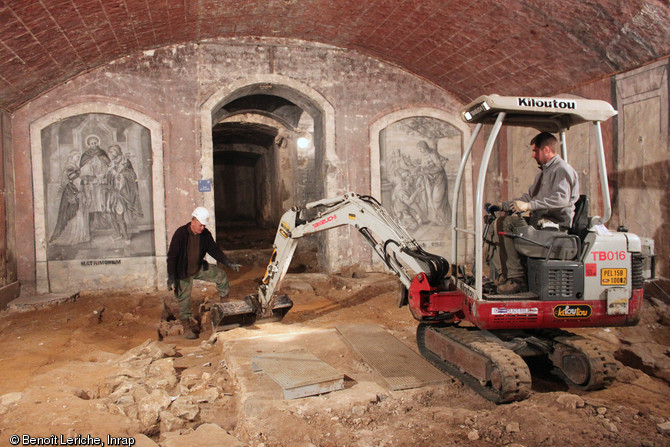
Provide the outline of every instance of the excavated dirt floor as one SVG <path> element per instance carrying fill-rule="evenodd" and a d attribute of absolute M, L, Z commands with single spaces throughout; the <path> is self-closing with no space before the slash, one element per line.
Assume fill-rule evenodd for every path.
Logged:
<path fill-rule="evenodd" d="M 98 438 L 105 444 L 175 447 L 216 445 L 287 446 L 413 446 L 446 445 L 498 446 L 670 446 L 670 326 L 670 309 L 663 300 L 649 297 L 645 302 L 641 324 L 633 328 L 591 329 L 578 331 L 610 348 L 621 363 L 617 379 L 607 390 L 584 392 L 567 387 L 545 363 L 531 364 L 534 378 L 532 395 L 526 401 L 496 406 L 449 377 L 443 384 L 401 391 L 389 391 L 376 373 L 349 350 L 334 329 L 338 324 L 363 323 L 380 325 L 413 350 L 416 324 L 407 308 L 395 307 L 399 282 L 388 274 L 352 272 L 337 276 L 314 273 L 289 273 L 282 289 L 296 304 L 282 322 L 239 328 L 213 336 L 208 325 L 198 340 L 183 340 L 175 323 L 162 325 L 167 337 L 158 343 L 157 330 L 166 291 L 82 291 L 76 301 L 26 312 L 6 311 L 0 312 L 0 446 L 10 445 L 16 434 L 21 443 L 34 439 L 81 442 Z M 303 348 L 344 374 L 344 389 L 321 395 L 285 401 L 280 387 L 263 372 L 253 372 L 250 359 L 254 354 Z M 240 273 L 231 275 L 231 295 L 238 298 L 254 291 L 265 266 L 248 262 Z M 197 284 L 193 295 L 206 302 L 217 296 L 211 284 Z"/>

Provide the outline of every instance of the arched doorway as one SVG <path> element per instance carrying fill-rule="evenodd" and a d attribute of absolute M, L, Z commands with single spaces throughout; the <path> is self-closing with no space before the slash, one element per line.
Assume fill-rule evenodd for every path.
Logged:
<path fill-rule="evenodd" d="M 271 249 L 279 221 L 284 211 L 297 204 L 303 204 L 318 198 L 321 191 L 316 161 L 314 118 L 310 113 L 286 97 L 268 91 L 266 86 L 261 92 L 254 90 L 223 103 L 215 113 L 212 131 L 214 208 L 216 216 L 217 243 L 225 250 L 250 250 L 269 258 L 269 253 L 263 253 Z M 296 256 L 296 261 L 316 269 L 317 239 L 310 238 L 300 242 Z"/>
<path fill-rule="evenodd" d="M 260 256 L 265 263 L 269 259 L 261 249 L 265 247 L 270 250 L 281 215 L 293 206 L 325 197 L 331 197 L 341 193 L 337 187 L 337 159 L 334 142 L 334 111 L 332 105 L 313 89 L 295 80 L 277 75 L 255 75 L 225 87 L 211 96 L 201 107 L 202 128 L 201 179 L 212 179 L 212 191 L 202 193 L 202 205 L 215 211 L 216 228 L 225 231 L 232 230 L 231 234 L 221 236 L 220 245 L 237 250 L 256 251 L 245 255 Z M 338 248 L 326 233 L 314 238 L 306 238 L 299 243 L 296 256 L 305 250 L 314 252 L 315 263 L 318 255 L 318 268 L 328 271 L 332 268 L 329 253 Z M 238 194 L 241 184 L 244 192 Z M 235 232 L 242 228 L 246 233 Z"/>

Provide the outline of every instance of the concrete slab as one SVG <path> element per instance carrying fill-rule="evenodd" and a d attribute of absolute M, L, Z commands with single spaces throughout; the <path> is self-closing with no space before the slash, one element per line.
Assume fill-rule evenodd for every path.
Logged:
<path fill-rule="evenodd" d="M 375 379 L 374 374 L 368 367 L 355 358 L 335 329 L 323 329 L 292 326 L 288 327 L 279 323 L 263 324 L 263 333 L 257 328 L 240 328 L 217 334 L 216 345 L 220 345 L 227 367 L 244 397 L 242 407 L 246 411 L 257 413 L 267 406 L 270 401 L 277 405 L 281 402 L 291 405 L 317 398 L 307 397 L 300 399 L 286 400 L 282 387 L 267 374 L 253 369 L 253 359 L 259 356 L 301 350 L 312 353 L 314 357 L 326 363 L 344 376 L 343 388 L 334 393 L 323 394 L 321 398 L 329 400 L 334 405 L 338 404 L 348 406 L 366 403 L 387 392 Z"/>
<path fill-rule="evenodd" d="M 359 356 L 374 370 L 379 374 L 390 390 L 397 390 L 415 388 L 445 382 L 448 377 L 417 353 L 409 348 L 380 326 L 371 324 L 350 324 L 346 325 L 337 325 L 337 330 L 354 352 Z"/>
<path fill-rule="evenodd" d="M 16 299 L 8 303 L 8 311 L 19 312 L 25 312 L 44 308 L 58 305 L 63 303 L 76 301 L 79 297 L 79 291 L 75 292 L 63 293 L 55 293 L 36 295 L 23 295 Z"/>
<path fill-rule="evenodd" d="M 266 373 L 284 389 L 284 399 L 292 399 L 321 394 L 344 389 L 344 375 L 306 350 L 301 349 L 260 355 L 252 358 L 252 370 L 257 371 L 262 371 Z"/>

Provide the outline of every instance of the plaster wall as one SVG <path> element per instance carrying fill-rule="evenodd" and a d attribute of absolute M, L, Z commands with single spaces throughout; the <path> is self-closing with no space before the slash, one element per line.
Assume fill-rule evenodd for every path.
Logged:
<path fill-rule="evenodd" d="M 265 39 L 239 39 L 166 47 L 119 60 L 71 80 L 25 105 L 14 114 L 12 121 L 12 153 L 15 165 L 16 215 L 14 222 L 17 227 L 36 231 L 25 231 L 17 241 L 17 274 L 24 287 L 36 289 L 45 269 L 39 269 L 41 240 L 39 235 L 42 204 L 39 190 L 34 190 L 35 154 L 30 151 L 39 142 L 31 129 L 40 129 L 39 119 L 61 111 L 90 111 L 90 104 L 105 104 L 114 109 L 123 109 L 152 127 L 152 151 L 160 153 L 163 164 L 154 166 L 154 193 L 154 211 L 157 255 L 155 259 L 131 258 L 124 262 L 127 269 L 111 269 L 107 266 L 87 265 L 86 276 L 108 275 L 110 280 L 100 287 L 124 287 L 138 285 L 133 266 L 156 277 L 147 284 L 163 285 L 164 263 L 159 254 L 165 253 L 171 234 L 189 219 L 190 210 L 202 204 L 213 210 L 213 192 L 198 192 L 198 179 L 212 178 L 211 123 L 202 118 L 215 111 L 216 105 L 240 89 L 250 85 L 266 84 L 291 90 L 321 112 L 325 118 L 314 127 L 321 128 L 320 154 L 316 155 L 324 195 L 331 197 L 349 190 L 365 194 L 370 194 L 372 181 L 380 175 L 370 160 L 369 131 L 371 124 L 390 114 L 406 108 L 429 108 L 458 122 L 457 113 L 460 104 L 446 92 L 394 66 L 355 52 L 312 43 Z M 356 263 L 371 265 L 371 253 L 349 228 L 330 231 L 323 259 L 327 270 L 335 270 Z M 74 278 L 65 282 L 75 286 L 77 274 Z M 62 276 L 69 266 L 62 266 Z"/>
<path fill-rule="evenodd" d="M 16 253 L 16 236 L 14 216 L 14 180 L 13 157 L 10 149 L 12 145 L 11 130 L 11 116 L 7 113 L 0 110 L 0 158 L 0 222 L 3 222 L 0 226 L 0 309 L 4 308 L 8 303 L 19 295 L 19 284 L 17 280 Z"/>
<path fill-rule="evenodd" d="M 657 273 L 666 278 L 670 277 L 670 197 L 667 190 L 670 183 L 670 134 L 668 129 L 670 121 L 669 69 L 670 62 L 666 59 L 615 77 L 617 107 L 619 111 L 617 135 L 618 149 L 615 163 L 616 173 L 615 179 L 618 192 L 616 199 L 621 223 L 634 233 L 654 239 L 657 256 Z"/>

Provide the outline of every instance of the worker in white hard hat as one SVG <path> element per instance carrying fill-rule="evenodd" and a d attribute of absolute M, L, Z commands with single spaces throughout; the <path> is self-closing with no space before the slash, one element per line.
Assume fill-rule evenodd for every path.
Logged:
<path fill-rule="evenodd" d="M 222 300 L 229 294 L 229 284 L 226 272 L 217 265 L 211 265 L 204 259 L 206 254 L 210 255 L 221 264 L 237 272 L 242 266 L 231 261 L 216 244 L 210 232 L 206 227 L 210 219 L 210 213 L 206 208 L 198 207 L 193 211 L 191 221 L 176 230 L 171 240 L 167 256 L 167 266 L 168 276 L 167 285 L 169 290 L 174 290 L 175 296 L 179 303 L 179 310 L 185 338 L 194 340 L 197 336 L 191 324 L 191 292 L 194 279 L 216 283 L 217 290 Z"/>

